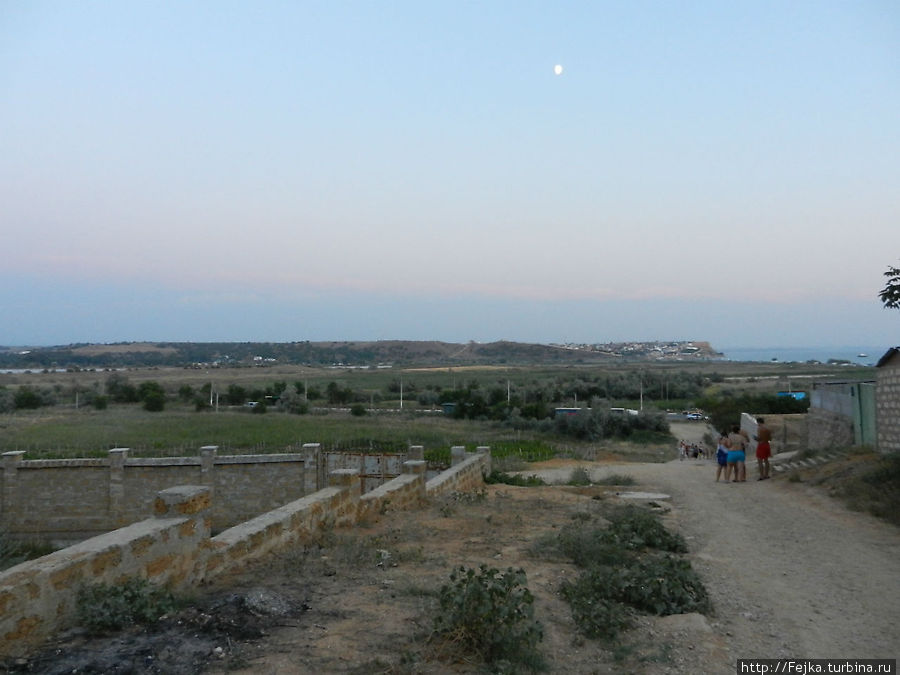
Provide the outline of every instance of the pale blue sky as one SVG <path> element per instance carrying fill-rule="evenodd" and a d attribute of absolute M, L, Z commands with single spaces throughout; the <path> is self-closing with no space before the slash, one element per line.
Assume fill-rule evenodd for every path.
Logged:
<path fill-rule="evenodd" d="M 884 310 L 876 298 L 886 266 L 900 264 L 900 4 L 893 2 L 257 2 L 0 2 L 0 344 L 48 344 L 129 340 L 506 339 L 535 341 L 709 338 L 717 346 L 900 344 L 900 312 Z"/>

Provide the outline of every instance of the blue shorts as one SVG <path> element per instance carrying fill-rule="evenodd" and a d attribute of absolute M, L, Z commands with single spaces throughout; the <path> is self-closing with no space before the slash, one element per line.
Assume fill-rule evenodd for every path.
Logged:
<path fill-rule="evenodd" d="M 717 461 L 720 466 L 725 466 L 727 462 L 727 452 L 724 450 L 717 450 L 716 457 Z"/>
<path fill-rule="evenodd" d="M 745 451 L 729 451 L 727 454 L 727 463 L 745 462 Z"/>

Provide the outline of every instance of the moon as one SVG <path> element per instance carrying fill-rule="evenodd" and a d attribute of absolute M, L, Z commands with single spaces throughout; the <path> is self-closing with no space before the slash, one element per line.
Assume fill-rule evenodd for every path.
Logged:
<path fill-rule="evenodd" d="M 554 74 L 558 76 L 562 74 L 563 70 L 563 66 L 559 64 L 558 64 L 554 66 Z"/>

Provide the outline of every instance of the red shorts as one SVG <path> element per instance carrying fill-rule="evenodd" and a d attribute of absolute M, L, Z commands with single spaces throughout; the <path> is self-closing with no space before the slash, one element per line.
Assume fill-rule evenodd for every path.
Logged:
<path fill-rule="evenodd" d="M 769 442 L 759 442 L 757 446 L 756 453 L 756 459 L 767 459 L 772 456 L 771 450 Z"/>

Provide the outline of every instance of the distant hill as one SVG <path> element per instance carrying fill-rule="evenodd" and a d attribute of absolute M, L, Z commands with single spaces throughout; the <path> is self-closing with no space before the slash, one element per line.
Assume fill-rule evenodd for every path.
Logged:
<path fill-rule="evenodd" d="M 309 342 L 267 343 L 263 342 L 211 343 L 139 342 L 107 344 L 76 344 L 64 346 L 23 348 L 0 347 L 0 368 L 12 369 L 138 367 L 157 366 L 190 367 L 270 365 L 279 364 L 301 364 L 313 366 L 367 366 L 390 365 L 407 366 L 478 365 L 501 364 L 511 365 L 601 363 L 647 359 L 646 355 L 614 351 L 506 341 L 486 343 L 452 343 L 433 341 L 384 340 L 357 342 Z M 706 342 L 685 343 L 685 355 L 694 358 L 712 358 L 716 354 Z"/>

